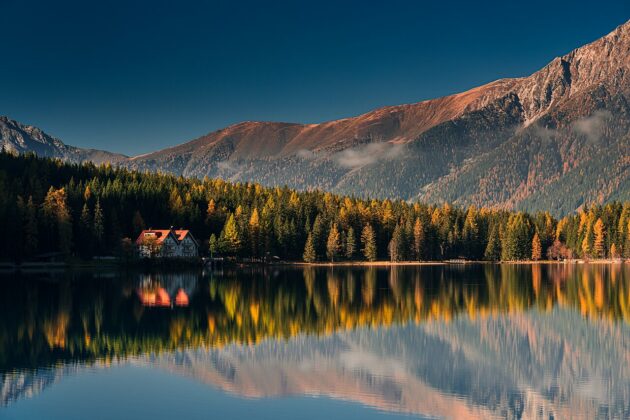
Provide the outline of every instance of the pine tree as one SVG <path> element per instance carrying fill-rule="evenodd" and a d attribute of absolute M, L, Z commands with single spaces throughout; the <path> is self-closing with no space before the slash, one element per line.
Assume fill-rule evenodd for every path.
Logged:
<path fill-rule="evenodd" d="M 326 248 L 326 254 L 329 259 L 333 262 L 338 255 L 340 250 L 340 235 L 336 223 L 333 223 L 329 232 Z"/>
<path fill-rule="evenodd" d="M 393 235 L 388 247 L 389 252 L 391 261 L 395 262 L 404 260 L 405 258 L 404 252 L 405 246 L 405 240 L 401 225 L 399 223 L 394 229 Z"/>
<path fill-rule="evenodd" d="M 306 262 L 311 263 L 316 261 L 317 259 L 317 255 L 315 249 L 313 235 L 311 232 L 309 232 L 305 245 L 303 256 L 303 260 Z"/>
<path fill-rule="evenodd" d="M 214 233 L 210 235 L 208 246 L 209 246 L 210 257 L 214 259 L 214 255 L 218 252 L 218 241 L 216 236 Z"/>
<path fill-rule="evenodd" d="M 537 231 L 534 235 L 532 242 L 532 252 L 531 256 L 532 260 L 537 261 L 541 259 L 542 257 L 542 247 L 540 239 L 540 238 Z"/>
<path fill-rule="evenodd" d="M 346 236 L 345 254 L 346 258 L 351 259 L 349 260 L 353 259 L 356 251 L 356 241 L 354 229 L 351 227 L 349 227 Z"/>
<path fill-rule="evenodd" d="M 317 214 L 313 224 L 312 232 L 313 238 L 313 243 L 315 248 L 316 254 L 318 258 L 323 255 L 322 251 L 324 247 L 324 223 L 322 218 L 320 214 Z"/>
<path fill-rule="evenodd" d="M 601 218 L 598 218 L 593 228 L 594 237 L 593 248 L 593 256 L 596 258 L 605 258 L 605 230 L 604 225 Z"/>
<path fill-rule="evenodd" d="M 103 245 L 102 244 L 104 233 L 104 218 L 102 209 L 100 203 L 100 199 L 97 199 L 94 210 L 93 230 L 94 236 L 99 247 Z"/>
<path fill-rule="evenodd" d="M 132 221 L 132 225 L 134 233 L 136 236 L 142 231 L 145 229 L 145 223 L 140 212 L 141 211 L 136 210 L 133 217 Z"/>
<path fill-rule="evenodd" d="M 484 258 L 489 261 L 498 261 L 501 257 L 501 244 L 499 230 L 497 226 L 494 224 L 490 230 L 488 242 L 484 254 Z"/>
<path fill-rule="evenodd" d="M 84 258 L 91 256 L 93 248 L 92 242 L 93 238 L 92 231 L 92 224 L 90 212 L 87 202 L 85 202 L 82 209 L 79 221 L 79 239 L 81 246 L 79 249 L 79 254 Z"/>
<path fill-rule="evenodd" d="M 510 216 L 508 222 L 501 246 L 502 252 L 501 258 L 506 261 L 515 260 L 525 260 L 531 257 L 531 224 L 524 213 L 519 212 Z"/>
<path fill-rule="evenodd" d="M 34 204 L 32 196 L 29 196 L 26 206 L 24 217 L 24 248 L 25 258 L 33 255 L 37 252 L 38 244 L 38 235 L 37 212 L 36 206 Z"/>
<path fill-rule="evenodd" d="M 375 233 L 371 225 L 369 223 L 362 229 L 361 240 L 363 246 L 362 251 L 365 258 L 369 261 L 376 261 L 377 257 L 377 249 L 376 242 Z"/>

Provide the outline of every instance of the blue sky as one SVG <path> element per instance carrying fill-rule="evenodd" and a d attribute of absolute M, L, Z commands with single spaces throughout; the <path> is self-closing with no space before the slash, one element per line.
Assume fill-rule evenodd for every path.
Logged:
<path fill-rule="evenodd" d="M 0 114 L 38 126 L 69 144 L 131 154 L 137 154 L 177 144 L 242 120 L 317 122 L 356 115 L 381 106 L 415 102 L 460 91 L 500 78 L 529 75 L 555 57 L 600 37 L 630 19 L 630 4 L 627 0 L 573 1 L 397 1 L 205 1 L 70 1 L 0 0 L 0 36 L 3 51 L 0 60 Z"/>

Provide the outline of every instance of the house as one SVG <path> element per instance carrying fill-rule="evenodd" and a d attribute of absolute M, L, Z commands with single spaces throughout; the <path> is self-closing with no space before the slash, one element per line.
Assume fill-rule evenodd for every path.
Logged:
<path fill-rule="evenodd" d="M 190 258 L 199 256 L 199 244 L 189 230 L 176 230 L 172 229 L 153 229 L 143 230 L 138 237 L 136 241 L 136 245 L 140 257 L 145 258 Z"/>

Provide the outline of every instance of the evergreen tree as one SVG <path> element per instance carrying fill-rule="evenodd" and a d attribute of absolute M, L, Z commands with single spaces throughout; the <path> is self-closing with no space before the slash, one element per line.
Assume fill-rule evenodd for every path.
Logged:
<path fill-rule="evenodd" d="M 593 256 L 596 258 L 605 258 L 605 230 L 603 222 L 601 218 L 598 218 L 593 228 L 594 237 L 593 248 Z"/>
<path fill-rule="evenodd" d="M 324 238 L 324 224 L 323 219 L 319 213 L 315 219 L 313 225 L 312 233 L 313 237 L 313 242 L 315 249 L 317 257 L 318 258 L 323 255 L 322 251 L 324 246 L 323 244 Z"/>
<path fill-rule="evenodd" d="M 29 257 L 35 254 L 38 248 L 38 232 L 37 213 L 37 209 L 33 201 L 33 197 L 30 195 L 26 205 L 24 216 L 24 256 Z"/>
<path fill-rule="evenodd" d="M 347 232 L 346 239 L 345 251 L 345 255 L 347 259 L 353 259 L 356 251 L 356 242 L 354 229 L 351 227 L 349 227 Z"/>
<path fill-rule="evenodd" d="M 500 260 L 501 256 L 501 244 L 499 230 L 496 225 L 493 225 L 490 231 L 488 242 L 485 250 L 484 255 L 485 260 L 492 261 L 496 261 Z"/>
<path fill-rule="evenodd" d="M 362 251 L 365 258 L 369 261 L 376 261 L 377 257 L 377 250 L 375 233 L 371 225 L 369 223 L 362 229 L 361 240 L 363 246 Z"/>
<path fill-rule="evenodd" d="M 139 235 L 141 231 L 142 231 L 146 228 L 144 220 L 140 212 L 141 211 L 136 210 L 134 213 L 133 219 L 132 220 L 133 232 L 135 236 Z"/>
<path fill-rule="evenodd" d="M 519 212 L 510 216 L 508 222 L 501 246 L 502 252 L 501 258 L 506 261 L 515 260 L 525 260 L 530 258 L 531 254 L 531 225 L 524 213 Z"/>
<path fill-rule="evenodd" d="M 216 236 L 213 232 L 210 236 L 208 244 L 209 248 L 210 256 L 212 259 L 218 251 L 218 241 Z"/>
<path fill-rule="evenodd" d="M 388 247 L 389 252 L 391 261 L 395 262 L 404 260 L 405 258 L 404 252 L 405 248 L 405 240 L 402 227 L 399 223 L 394 229 L 393 235 Z"/>
<path fill-rule="evenodd" d="M 79 254 L 84 258 L 91 256 L 93 251 L 93 247 L 92 243 L 93 241 L 92 228 L 92 224 L 90 212 L 87 202 L 85 202 L 82 209 L 79 221 L 79 242 L 81 245 L 79 248 Z"/>
<path fill-rule="evenodd" d="M 102 209 L 100 204 L 100 200 L 98 197 L 95 205 L 94 212 L 93 229 L 94 237 L 98 246 L 101 248 L 104 235 L 104 218 Z"/>

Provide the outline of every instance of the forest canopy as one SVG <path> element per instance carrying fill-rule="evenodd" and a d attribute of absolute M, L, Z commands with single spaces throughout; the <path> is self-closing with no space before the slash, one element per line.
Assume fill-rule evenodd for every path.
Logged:
<path fill-rule="evenodd" d="M 127 255 L 133 251 L 133 241 L 144 228 L 189 228 L 201 244 L 201 254 L 217 253 L 230 258 L 259 259 L 271 255 L 290 261 L 320 261 L 365 260 L 420 261 L 458 259 L 500 261 L 581 258 L 630 258 L 630 202 L 587 205 L 573 214 L 558 220 L 548 212 L 526 213 L 494 208 L 460 207 L 449 204 L 433 205 L 395 200 L 369 200 L 318 191 L 297 191 L 284 187 L 266 187 L 253 183 L 233 183 L 220 179 L 184 178 L 162 173 L 145 173 L 90 163 L 74 164 L 28 155 L 17 156 L 0 152 L 0 223 L 3 234 L 0 240 L 0 261 L 23 261 L 44 253 L 56 252 L 84 259 L 99 255 Z"/>

